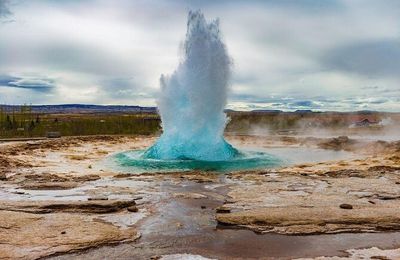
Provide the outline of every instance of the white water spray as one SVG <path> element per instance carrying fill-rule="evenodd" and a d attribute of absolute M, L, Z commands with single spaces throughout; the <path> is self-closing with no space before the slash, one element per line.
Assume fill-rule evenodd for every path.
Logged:
<path fill-rule="evenodd" d="M 188 18 L 186 38 L 183 46 L 184 50 L 182 60 L 177 69 L 169 76 L 162 75 L 160 80 L 161 92 L 158 102 L 158 107 L 162 122 L 163 134 L 155 144 L 145 152 L 144 156 L 148 158 L 161 159 L 189 159 L 209 161 L 220 161 L 232 159 L 239 152 L 224 140 L 223 133 L 227 120 L 224 110 L 226 104 L 231 72 L 231 60 L 221 39 L 218 19 L 208 23 L 200 11 L 189 12 Z"/>

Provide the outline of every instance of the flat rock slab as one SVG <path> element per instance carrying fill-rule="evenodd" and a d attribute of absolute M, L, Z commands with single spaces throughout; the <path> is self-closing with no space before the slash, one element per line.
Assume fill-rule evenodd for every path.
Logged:
<path fill-rule="evenodd" d="M 64 253 L 112 243 L 121 242 L 133 241 L 141 235 L 133 228 L 121 229 L 109 223 L 94 221 L 87 217 L 67 213 L 47 214 L 36 214 L 1 210 L 0 213 L 0 259 L 35 259 L 59 253 Z"/>
<path fill-rule="evenodd" d="M 380 209 L 378 208 L 363 208 L 347 210 L 334 207 L 304 208 L 297 207 L 273 207 L 269 208 L 262 208 L 231 213 L 217 214 L 216 218 L 220 224 L 241 226 L 263 233 L 273 232 L 276 233 L 293 235 L 304 234 L 336 233 L 345 232 L 373 232 L 391 230 L 400 230 L 400 209 L 397 207 Z"/>
<path fill-rule="evenodd" d="M 19 187 L 26 190 L 66 190 L 76 188 L 79 184 L 78 182 L 74 182 L 66 181 L 64 182 L 33 182 L 24 184 Z"/>
<path fill-rule="evenodd" d="M 47 213 L 65 212 L 76 213 L 110 213 L 117 212 L 129 207 L 136 205 L 135 200 L 92 200 L 90 201 L 0 201 L 0 210 L 15 211 L 30 213 L 38 213 L 36 214 Z"/>

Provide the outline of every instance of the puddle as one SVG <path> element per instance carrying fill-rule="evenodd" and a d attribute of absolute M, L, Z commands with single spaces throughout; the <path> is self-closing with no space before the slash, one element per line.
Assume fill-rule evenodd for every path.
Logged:
<path fill-rule="evenodd" d="M 139 211 L 141 212 L 131 213 L 130 212 L 126 213 L 110 214 L 98 216 L 98 218 L 106 221 L 111 223 L 124 229 L 131 227 L 135 224 L 140 220 L 144 218 L 147 214 L 148 213 L 143 210 Z"/>
<path fill-rule="evenodd" d="M 53 201 L 85 201 L 94 195 L 100 195 L 105 196 L 109 199 L 123 199 L 130 200 L 140 194 L 140 190 L 150 186 L 153 184 L 145 181 L 129 180 L 124 179 L 118 180 L 108 178 L 105 178 L 94 181 L 85 183 L 85 184 L 76 188 L 61 190 L 29 190 L 15 187 L 11 185 L 7 186 L 3 186 L 4 189 L 0 191 L 0 199 L 19 201 L 19 200 L 42 201 L 48 200 Z M 122 188 L 126 188 L 128 189 L 117 192 L 103 190 L 102 187 L 107 189 L 111 187 Z"/>
<path fill-rule="evenodd" d="M 311 163 L 330 161 L 334 161 L 348 159 L 354 159 L 360 156 L 350 152 L 329 150 L 317 148 L 306 147 L 300 146 L 302 147 L 281 147 L 259 148 L 254 148 L 254 150 L 271 153 L 280 158 L 286 162 L 290 165 L 298 164 Z"/>

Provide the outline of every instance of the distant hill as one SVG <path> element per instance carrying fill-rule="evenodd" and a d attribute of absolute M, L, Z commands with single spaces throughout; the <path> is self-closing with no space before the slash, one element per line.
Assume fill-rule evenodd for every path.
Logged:
<path fill-rule="evenodd" d="M 261 113 L 280 113 L 284 111 L 280 110 L 276 110 L 262 109 L 256 109 L 258 110 L 253 110 L 250 112 Z"/>
<path fill-rule="evenodd" d="M 7 112 L 13 112 L 11 111 L 19 112 L 23 106 L 31 109 L 33 113 L 60 114 L 85 114 L 108 113 L 157 113 L 157 107 L 144 107 L 140 106 L 118 105 L 102 105 L 80 104 L 71 104 L 49 105 L 4 105 L 0 104 L 0 110 Z M 288 114 L 321 114 L 319 113 L 328 114 L 350 114 L 359 115 L 394 114 L 389 112 L 382 112 L 365 110 L 361 111 L 344 112 L 332 111 L 319 111 L 305 110 L 287 111 L 268 109 L 262 109 L 247 111 L 228 109 L 223 110 L 228 114 L 281 114 L 279 113 Z"/>
<path fill-rule="evenodd" d="M 157 111 L 157 107 L 126 106 L 128 105 L 98 105 L 76 104 L 62 104 L 60 105 L 32 105 L 27 107 L 32 108 L 32 112 L 39 113 L 48 113 L 67 114 L 71 113 L 75 114 L 84 113 L 136 113 L 142 112 L 147 113 L 153 113 Z M 20 110 L 21 106 L 13 105 L 0 105 L 0 108 L 7 112 L 16 111 L 16 112 Z"/>

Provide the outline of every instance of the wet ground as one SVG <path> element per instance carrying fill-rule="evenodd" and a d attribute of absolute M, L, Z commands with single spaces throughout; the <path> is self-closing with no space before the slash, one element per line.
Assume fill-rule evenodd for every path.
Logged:
<path fill-rule="evenodd" d="M 179 185 L 174 185 L 170 183 L 165 183 L 159 188 L 167 194 L 182 193 L 188 192 L 187 198 L 166 197 L 154 205 L 157 210 L 154 214 L 136 224 L 142 236 L 136 243 L 102 247 L 75 254 L 55 257 L 50 259 L 98 259 L 102 258 L 113 259 L 155 259 L 159 256 L 174 254 L 185 254 L 201 255 L 209 258 L 226 259 L 268 259 L 273 258 L 286 259 L 325 256 L 348 256 L 347 250 L 355 248 L 361 248 L 378 247 L 384 249 L 396 248 L 400 247 L 400 232 L 370 233 L 350 233 L 322 235 L 303 235 L 293 236 L 274 234 L 267 234 L 261 235 L 251 231 L 218 225 L 214 217 L 215 210 L 222 205 L 226 190 L 225 186 L 213 185 L 190 182 L 186 182 Z M 191 194 L 201 194 L 207 198 L 190 198 Z"/>
<path fill-rule="evenodd" d="M 237 146 L 245 149 L 269 151 L 290 161 L 290 165 L 274 169 L 221 173 L 200 171 L 136 174 L 118 171 L 105 161 L 117 151 L 146 148 L 156 139 L 145 137 L 110 137 L 63 139 L 52 141 L 19 142 L 0 145 L 0 170 L 3 174 L 0 183 L 0 258 L 34 259 L 38 258 L 65 259 L 166 259 L 188 259 L 189 255 L 175 255 L 180 254 L 199 255 L 214 259 L 284 259 L 338 256 L 354 258 L 364 256 L 394 259 L 400 255 L 400 202 L 400 145 L 396 143 L 368 141 L 362 142 L 344 138 L 315 139 L 290 137 L 232 137 L 228 139 Z M 295 216 L 296 212 L 304 212 L 310 218 L 305 220 L 303 215 Z M 11 215 L 17 218 L 12 222 Z"/>

